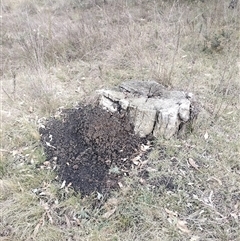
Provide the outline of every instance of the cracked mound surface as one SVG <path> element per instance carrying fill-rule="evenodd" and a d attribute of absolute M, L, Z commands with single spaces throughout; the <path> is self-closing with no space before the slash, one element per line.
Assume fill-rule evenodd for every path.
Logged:
<path fill-rule="evenodd" d="M 71 184 L 76 191 L 80 191 L 83 196 L 90 194 L 95 191 L 103 192 L 110 188 L 115 188 L 121 175 L 131 167 L 131 159 L 139 152 L 140 144 L 146 141 L 135 135 L 134 134 L 133 126 L 130 123 L 128 116 L 123 114 L 107 112 L 99 107 L 86 106 L 75 109 L 68 109 L 63 111 L 60 118 L 55 118 L 48 120 L 44 127 L 39 129 L 44 150 L 48 161 L 52 162 L 56 161 L 58 174 L 61 181 L 66 181 L 66 185 Z"/>

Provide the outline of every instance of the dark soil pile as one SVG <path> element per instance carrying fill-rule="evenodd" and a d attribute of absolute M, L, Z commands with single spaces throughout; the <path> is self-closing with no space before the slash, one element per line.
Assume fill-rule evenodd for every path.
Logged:
<path fill-rule="evenodd" d="M 44 147 L 45 153 L 48 161 L 53 162 L 55 159 L 57 163 L 57 171 L 61 181 L 66 181 L 66 185 L 71 184 L 76 191 L 80 191 L 83 196 L 90 194 L 95 191 L 104 192 L 108 189 L 116 187 L 119 179 L 123 173 L 130 168 L 132 163 L 131 159 L 139 152 L 140 144 L 146 141 L 134 135 L 133 127 L 130 122 L 129 118 L 126 114 L 114 113 L 110 113 L 98 107 L 85 106 L 74 109 L 68 109 L 63 111 L 60 119 L 52 118 L 45 124 L 45 128 L 40 128 L 41 140 Z"/>

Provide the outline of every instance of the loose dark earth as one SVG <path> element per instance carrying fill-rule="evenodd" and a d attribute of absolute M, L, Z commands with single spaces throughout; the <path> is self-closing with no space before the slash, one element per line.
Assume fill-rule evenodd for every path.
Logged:
<path fill-rule="evenodd" d="M 118 187 L 119 178 L 125 173 L 127 174 L 132 165 L 132 158 L 138 154 L 140 149 L 141 144 L 147 141 L 134 135 L 134 131 L 127 114 L 119 113 L 111 113 L 104 110 L 99 107 L 86 106 L 82 106 L 74 109 L 68 109 L 63 111 L 60 118 L 53 118 L 47 121 L 45 127 L 41 127 L 39 131 L 41 135 L 41 139 L 45 152 L 47 160 L 52 163 L 56 162 L 58 175 L 61 182 L 65 181 L 66 185 L 71 185 L 76 191 L 80 191 L 82 196 L 88 195 L 96 191 L 103 193 L 110 189 Z"/>

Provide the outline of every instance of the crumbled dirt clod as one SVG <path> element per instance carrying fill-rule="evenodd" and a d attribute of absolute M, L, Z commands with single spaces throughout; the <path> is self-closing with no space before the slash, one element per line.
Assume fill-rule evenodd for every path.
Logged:
<path fill-rule="evenodd" d="M 66 181 L 66 185 L 71 184 L 75 190 L 80 191 L 82 195 L 87 195 L 95 191 L 103 192 L 109 188 L 116 187 L 123 170 L 131 168 L 131 158 L 139 152 L 140 144 L 146 141 L 135 135 L 133 128 L 126 114 L 112 113 L 106 111 L 98 107 L 87 106 L 74 109 L 68 109 L 63 111 L 60 119 L 52 118 L 45 124 L 45 128 L 40 128 L 41 140 L 44 147 L 45 153 L 48 161 L 57 160 L 58 172 L 61 181 Z"/>

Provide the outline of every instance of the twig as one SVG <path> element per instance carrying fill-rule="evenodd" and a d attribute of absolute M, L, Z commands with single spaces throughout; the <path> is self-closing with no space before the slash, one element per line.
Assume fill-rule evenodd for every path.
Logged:
<path fill-rule="evenodd" d="M 4 92 L 11 101 L 14 102 L 14 99 L 8 94 L 6 90 L 2 87 L 3 92 Z"/>

